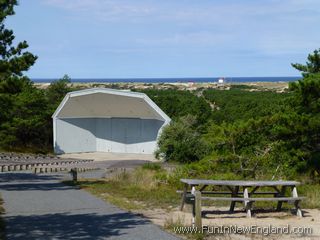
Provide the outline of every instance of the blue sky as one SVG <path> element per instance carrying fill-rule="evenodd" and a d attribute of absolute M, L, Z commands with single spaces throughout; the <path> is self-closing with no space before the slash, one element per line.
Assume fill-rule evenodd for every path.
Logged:
<path fill-rule="evenodd" d="M 290 67 L 292 62 L 305 62 L 307 54 L 320 47 L 320 0 L 315 0 L 119 0 L 21 0 L 15 15 L 7 19 L 7 27 L 12 28 L 18 41 L 27 40 L 30 46 L 29 50 L 40 58 L 27 74 L 30 78 L 58 78 L 66 74 L 74 78 L 128 78 L 151 77 L 198 77 L 273 76 L 298 76 L 299 72 Z"/>

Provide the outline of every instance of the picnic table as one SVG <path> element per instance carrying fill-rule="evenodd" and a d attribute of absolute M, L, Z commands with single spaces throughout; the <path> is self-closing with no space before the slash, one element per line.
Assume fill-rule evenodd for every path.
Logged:
<path fill-rule="evenodd" d="M 227 180 L 214 180 L 192 179 L 183 179 L 179 180 L 184 184 L 184 190 L 179 192 L 182 193 L 181 208 L 182 211 L 188 196 L 197 196 L 198 201 L 200 201 L 200 207 L 198 203 L 198 208 L 200 208 L 200 217 L 201 215 L 201 200 L 222 201 L 230 201 L 230 212 L 233 212 L 237 202 L 243 203 L 247 213 L 247 217 L 251 217 L 252 205 L 254 202 L 261 201 L 277 202 L 277 211 L 281 210 L 283 202 L 293 203 L 296 209 L 296 215 L 302 218 L 302 212 L 299 206 L 300 201 L 305 197 L 298 197 L 297 187 L 301 183 L 294 181 L 243 181 L 235 180 L 231 181 Z M 290 194 L 287 194 L 287 189 L 291 189 Z"/>

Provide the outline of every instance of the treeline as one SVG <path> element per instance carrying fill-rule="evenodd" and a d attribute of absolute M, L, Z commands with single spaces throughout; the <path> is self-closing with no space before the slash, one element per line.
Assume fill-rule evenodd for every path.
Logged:
<path fill-rule="evenodd" d="M 215 107 L 213 114 L 213 121 L 217 123 L 228 122 L 233 122 L 237 120 L 248 120 L 252 118 L 257 118 L 270 115 L 274 113 L 282 111 L 286 105 L 285 103 L 292 94 L 291 92 L 278 93 L 274 91 L 247 91 L 250 89 L 242 88 L 236 85 L 235 87 L 231 87 L 230 91 L 212 90 L 205 90 L 203 93 L 204 97 L 214 105 Z"/>
<path fill-rule="evenodd" d="M 10 85 L 10 90 L 4 87 L 9 83 L 5 80 L 0 81 L 0 107 L 1 111 L 0 116 L 0 149 L 10 151 L 20 151 L 39 152 L 43 153 L 52 152 L 52 120 L 51 116 L 67 92 L 74 90 L 67 85 L 70 83 L 70 79 L 67 76 L 51 83 L 48 89 L 37 89 L 28 78 L 15 79 L 15 85 Z"/>
<path fill-rule="evenodd" d="M 147 90 L 140 90 L 138 91 L 143 92 L 149 96 L 168 116 L 174 120 L 176 120 L 183 116 L 191 115 L 195 117 L 199 126 L 205 124 L 211 117 L 212 112 L 210 106 L 203 97 L 197 97 L 196 94 L 192 93 L 188 91 L 170 90 L 161 90 L 149 89 Z"/>
<path fill-rule="evenodd" d="M 196 117 L 186 115 L 175 121 L 165 129 L 159 140 L 159 149 L 156 155 L 168 161 L 175 161 L 187 163 L 181 172 L 184 177 L 189 177 L 232 178 L 279 179 L 304 177 L 312 181 L 319 181 L 320 177 L 320 70 L 319 51 L 317 50 L 310 54 L 306 65 L 292 64 L 299 70 L 303 71 L 303 77 L 300 81 L 290 84 L 290 91 L 286 93 L 264 92 L 249 92 L 242 88 L 233 89 L 229 91 L 207 90 L 203 92 L 204 99 L 209 102 L 212 108 L 211 117 L 206 119 L 205 128 L 195 121 Z"/>

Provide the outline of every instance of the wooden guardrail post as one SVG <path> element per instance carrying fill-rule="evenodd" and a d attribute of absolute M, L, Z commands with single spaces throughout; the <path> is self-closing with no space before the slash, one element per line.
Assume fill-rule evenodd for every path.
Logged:
<path fill-rule="evenodd" d="M 72 168 L 70 171 L 70 172 L 72 176 L 73 181 L 76 182 L 77 182 L 77 177 L 78 169 L 76 168 Z"/>

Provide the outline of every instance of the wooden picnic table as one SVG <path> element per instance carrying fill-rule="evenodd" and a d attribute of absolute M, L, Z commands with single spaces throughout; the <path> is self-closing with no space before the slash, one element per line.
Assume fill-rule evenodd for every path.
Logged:
<path fill-rule="evenodd" d="M 302 212 L 299 206 L 299 202 L 304 198 L 298 196 L 297 187 L 301 183 L 294 181 L 254 181 L 224 180 L 214 180 L 192 179 L 181 179 L 180 181 L 185 184 L 182 193 L 181 210 L 182 210 L 188 194 L 194 194 L 195 191 L 199 191 L 202 200 L 223 201 L 230 201 L 230 212 L 234 212 L 235 205 L 238 201 L 243 203 L 247 212 L 247 216 L 251 218 L 251 211 L 252 203 L 258 201 L 277 201 L 277 210 L 280 211 L 282 207 L 282 202 L 293 202 L 297 211 L 297 216 L 302 217 Z M 291 188 L 291 192 L 290 197 L 286 195 L 288 188 Z M 223 195 L 225 196 L 213 197 L 203 196 L 206 195 Z M 269 190 L 270 188 L 274 191 L 265 191 L 267 187 Z M 263 195 L 270 195 L 267 197 L 260 197 Z M 224 190 L 216 189 L 223 187 Z M 257 191 L 262 190 L 264 191 Z"/>

